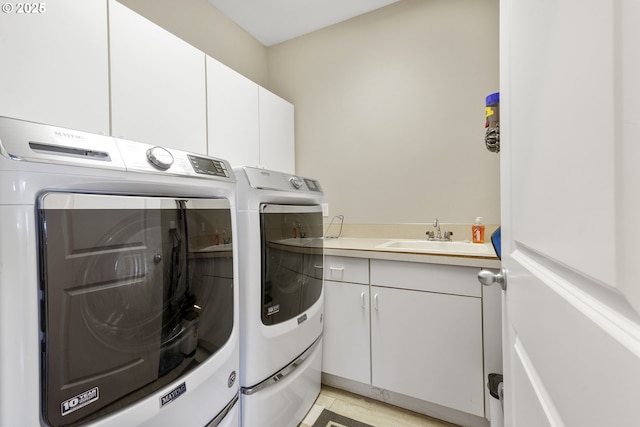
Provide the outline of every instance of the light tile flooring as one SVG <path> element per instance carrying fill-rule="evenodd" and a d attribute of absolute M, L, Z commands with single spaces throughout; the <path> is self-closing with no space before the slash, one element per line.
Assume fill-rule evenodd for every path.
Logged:
<path fill-rule="evenodd" d="M 334 412 L 365 423 L 375 427 L 457 427 L 456 425 L 432 418 L 381 402 L 324 385 L 323 385 L 321 391 L 314 405 L 299 427 L 311 427 L 325 408 Z"/>

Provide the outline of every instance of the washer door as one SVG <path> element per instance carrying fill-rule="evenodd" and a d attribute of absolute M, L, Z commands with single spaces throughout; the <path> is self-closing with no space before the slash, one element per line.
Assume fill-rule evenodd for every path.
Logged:
<path fill-rule="evenodd" d="M 40 198 L 38 208 L 43 330 L 43 415 L 54 427 L 87 421 L 120 409 L 175 381 L 214 355 L 230 337 L 233 327 L 233 260 L 230 203 L 225 199 L 188 200 L 126 196 L 49 193 Z"/>
<path fill-rule="evenodd" d="M 270 325 L 281 323 L 298 316 L 312 306 L 321 297 L 322 287 L 322 265 L 323 249 L 322 234 L 323 230 L 321 205 L 299 206 L 263 204 L 261 208 L 262 301 L 262 311 L 261 316 L 263 324 Z"/>

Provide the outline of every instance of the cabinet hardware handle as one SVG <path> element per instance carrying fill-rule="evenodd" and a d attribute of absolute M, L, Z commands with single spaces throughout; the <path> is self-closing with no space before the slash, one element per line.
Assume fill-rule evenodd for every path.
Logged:
<path fill-rule="evenodd" d="M 341 279 L 343 275 L 344 269 L 343 267 L 330 267 L 330 277 L 332 278 L 336 278 Z"/>
<path fill-rule="evenodd" d="M 378 308 L 378 294 L 375 294 L 374 297 L 374 308 L 377 312 Z"/>
<path fill-rule="evenodd" d="M 323 269 L 323 265 L 314 265 L 314 268 L 317 269 Z"/>
<path fill-rule="evenodd" d="M 365 308 L 365 292 L 362 292 L 360 296 L 361 298 L 361 307 L 364 308 Z"/>

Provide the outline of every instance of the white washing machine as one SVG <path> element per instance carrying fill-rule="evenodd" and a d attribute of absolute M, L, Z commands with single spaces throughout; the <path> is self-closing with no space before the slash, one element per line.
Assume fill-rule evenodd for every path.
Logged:
<path fill-rule="evenodd" d="M 215 426 L 239 426 L 239 348 L 235 177 L 227 161 L 167 148 L 7 118 L 0 118 L 0 379 L 0 426 Z"/>
<path fill-rule="evenodd" d="M 323 278 L 322 209 L 323 193 L 319 183 L 315 180 L 274 171 L 247 167 L 235 170 L 238 183 L 238 220 L 240 285 L 241 361 L 240 374 L 241 396 L 241 424 L 246 427 L 282 427 L 297 426 L 311 407 L 320 391 L 323 319 Z"/>

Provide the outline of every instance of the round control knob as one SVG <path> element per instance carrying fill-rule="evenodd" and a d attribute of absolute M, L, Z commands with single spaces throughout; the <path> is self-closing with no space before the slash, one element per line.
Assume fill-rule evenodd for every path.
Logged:
<path fill-rule="evenodd" d="M 147 150 L 146 154 L 149 162 L 155 167 L 162 170 L 165 170 L 170 168 L 174 161 L 172 154 L 164 148 L 156 146 Z"/>
<path fill-rule="evenodd" d="M 291 184 L 292 184 L 295 189 L 299 189 L 302 187 L 303 183 L 303 182 L 300 178 L 296 176 L 292 176 L 290 179 Z"/>

